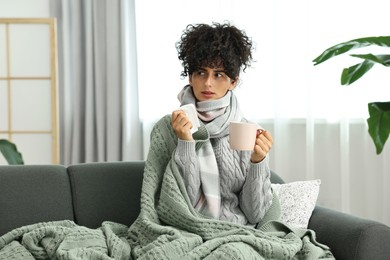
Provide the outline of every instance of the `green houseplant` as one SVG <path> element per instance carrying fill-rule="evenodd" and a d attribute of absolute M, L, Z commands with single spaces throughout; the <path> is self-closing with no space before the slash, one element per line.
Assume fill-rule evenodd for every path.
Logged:
<path fill-rule="evenodd" d="M 368 103 L 369 118 L 367 119 L 368 127 L 368 131 L 375 145 L 377 154 L 381 153 L 388 138 L 390 133 L 390 101 L 386 102 L 372 102 Z M 388 67 L 390 66 L 390 54 L 382 54 L 376 55 L 369 53 L 365 54 L 350 54 L 350 56 L 358 58 L 362 60 L 361 62 L 351 66 L 342 70 L 341 79 L 341 85 L 347 85 L 351 84 L 360 78 L 376 64 L 379 64 Z M 325 50 L 323 53 L 313 60 L 315 66 L 331 58 L 347 52 L 354 49 L 371 46 L 390 47 L 390 36 L 379 36 L 377 37 L 368 37 L 355 39 L 335 45 Z"/>
<path fill-rule="evenodd" d="M 19 153 L 15 144 L 5 139 L 0 139 L 0 152 L 1 152 L 8 163 L 8 164 L 13 165 L 20 165 L 24 164 L 24 162 L 22 156 L 20 152 Z"/>

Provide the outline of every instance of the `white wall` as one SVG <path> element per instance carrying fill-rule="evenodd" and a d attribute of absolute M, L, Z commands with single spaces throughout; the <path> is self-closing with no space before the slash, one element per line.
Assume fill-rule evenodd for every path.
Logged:
<path fill-rule="evenodd" d="M 3 18 L 45 18 L 49 17 L 49 0 L 0 0 L 0 17 Z"/>

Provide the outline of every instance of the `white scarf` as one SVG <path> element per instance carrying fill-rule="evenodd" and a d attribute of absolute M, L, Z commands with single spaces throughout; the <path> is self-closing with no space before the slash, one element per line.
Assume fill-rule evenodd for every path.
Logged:
<path fill-rule="evenodd" d="M 190 85 L 186 85 L 179 94 L 178 98 L 182 105 L 190 104 L 194 104 L 197 110 L 199 118 L 204 122 L 210 138 L 225 137 L 229 132 L 229 125 L 230 121 L 241 121 L 242 117 L 236 98 L 232 91 L 228 91 L 225 96 L 219 99 L 215 100 L 197 102 Z M 195 209 L 201 213 L 218 219 L 219 217 L 221 200 L 219 178 L 219 171 L 213 148 L 209 139 L 197 152 L 197 155 L 199 159 L 201 183 L 202 192 L 199 200 L 195 205 Z"/>

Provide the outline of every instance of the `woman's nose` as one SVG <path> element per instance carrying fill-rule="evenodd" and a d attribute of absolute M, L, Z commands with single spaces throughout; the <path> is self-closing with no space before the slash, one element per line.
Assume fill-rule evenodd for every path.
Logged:
<path fill-rule="evenodd" d="M 205 80 L 205 85 L 208 86 L 212 86 L 212 82 L 213 80 L 211 75 L 210 75 L 206 77 Z"/>

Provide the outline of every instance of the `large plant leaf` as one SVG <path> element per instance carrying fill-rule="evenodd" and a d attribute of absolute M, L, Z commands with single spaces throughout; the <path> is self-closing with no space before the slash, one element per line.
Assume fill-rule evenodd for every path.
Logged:
<path fill-rule="evenodd" d="M 351 54 L 351 56 L 363 59 L 372 61 L 372 62 L 381 64 L 382 65 L 387 67 L 390 66 L 390 55 L 386 54 L 378 55 L 374 55 L 370 53 L 366 54 Z"/>
<path fill-rule="evenodd" d="M 379 154 L 381 153 L 388 138 L 390 133 L 390 102 L 373 102 L 368 104 L 368 108 L 370 117 L 367 120 L 368 125 L 369 129 L 368 130 L 371 137 L 376 147 L 376 153 Z"/>
<path fill-rule="evenodd" d="M 375 63 L 369 60 L 364 60 L 364 61 L 358 64 L 352 66 L 348 68 L 344 68 L 342 72 L 341 79 L 341 84 L 343 85 L 347 85 L 351 84 L 360 78 L 373 67 L 374 64 Z"/>
<path fill-rule="evenodd" d="M 24 164 L 24 162 L 21 153 L 19 153 L 15 144 L 4 139 L 1 139 L 0 142 L 0 150 L 3 155 L 8 163 L 9 164 L 11 165 L 16 164 L 21 165 L 19 164 Z"/>
<path fill-rule="evenodd" d="M 368 54 L 351 54 L 351 56 L 359 58 L 364 59 L 364 61 L 347 68 L 344 68 L 342 72 L 341 79 L 341 84 L 344 85 L 349 85 L 356 81 L 360 78 L 367 72 L 377 63 L 387 67 L 390 66 L 390 55 L 384 54 L 386 55 L 374 55 L 370 53 Z"/>
<path fill-rule="evenodd" d="M 315 66 L 333 57 L 347 52 L 354 49 L 365 47 L 372 45 L 380 46 L 385 47 L 390 47 L 390 36 L 380 36 L 376 37 L 370 37 L 360 38 L 345 42 L 335 45 L 327 49 L 321 54 L 313 60 Z"/>

